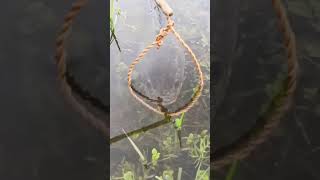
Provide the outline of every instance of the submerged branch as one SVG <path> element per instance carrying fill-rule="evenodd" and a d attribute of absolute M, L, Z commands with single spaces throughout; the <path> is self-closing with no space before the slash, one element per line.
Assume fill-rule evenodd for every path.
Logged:
<path fill-rule="evenodd" d="M 149 130 L 154 129 L 163 125 L 167 124 L 171 121 L 166 118 L 162 120 L 161 120 L 147 126 L 145 126 L 136 130 L 134 130 L 130 132 L 127 133 L 127 135 L 126 137 L 126 134 L 124 133 L 114 137 L 110 139 L 110 144 L 112 144 L 121 140 L 127 137 L 127 136 L 129 136 L 129 137 L 137 134 L 143 133 Z"/>

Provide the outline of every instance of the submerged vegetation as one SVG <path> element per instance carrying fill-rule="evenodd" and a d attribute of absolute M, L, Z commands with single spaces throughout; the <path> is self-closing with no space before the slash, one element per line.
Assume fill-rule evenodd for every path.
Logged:
<path fill-rule="evenodd" d="M 161 120 L 159 116 L 148 111 L 140 104 L 133 100 L 127 89 L 127 73 L 129 64 L 147 44 L 153 41 L 156 35 L 159 31 L 158 27 L 148 24 L 152 18 L 158 18 L 155 16 L 148 16 L 150 13 L 145 1 L 139 0 L 136 2 L 120 2 L 122 16 L 124 11 L 128 14 L 125 19 L 126 22 L 120 21 L 115 21 L 115 17 L 110 20 L 113 24 L 111 29 L 115 32 L 115 22 L 117 23 L 117 33 L 109 32 L 113 39 L 111 55 L 111 64 L 114 63 L 115 71 L 112 78 L 116 79 L 118 88 L 114 88 L 116 101 L 117 106 L 124 105 L 111 112 L 111 132 L 111 162 L 111 174 L 109 178 L 113 180 L 121 179 L 128 180 L 152 179 L 161 180 L 182 180 L 186 179 L 195 180 L 210 180 L 210 139 L 209 98 L 210 64 L 209 59 L 210 55 L 209 46 L 209 21 L 205 22 L 197 23 L 197 21 L 200 17 L 189 14 L 184 14 L 185 10 L 176 4 L 183 4 L 185 1 L 170 3 L 175 10 L 174 20 L 176 23 L 176 28 L 186 42 L 195 53 L 200 61 L 201 66 L 205 80 L 205 85 L 202 95 L 191 110 L 177 117 Z M 167 107 L 172 110 L 182 105 L 193 96 L 198 87 L 196 85 L 198 81 L 191 59 L 186 59 L 186 64 L 175 68 L 184 68 L 184 77 L 183 86 L 178 98 L 177 105 L 173 104 Z M 200 6 L 196 8 L 201 9 L 201 16 L 208 20 L 209 14 L 209 9 L 204 10 Z M 193 8 L 191 1 L 183 7 Z M 121 52 L 117 51 L 118 45 L 116 39 L 121 45 Z M 166 56 L 167 51 L 164 48 L 159 51 L 164 50 L 161 55 Z M 127 8 L 133 5 L 140 8 Z M 202 4 L 203 2 L 195 2 L 193 4 Z M 124 90 L 119 90 L 119 87 L 124 88 Z M 160 55 L 155 52 L 155 56 Z M 118 129 L 123 129 L 120 133 Z M 169 43 L 168 40 L 163 43 Z M 154 20 L 158 23 L 158 19 Z M 153 0 L 148 0 L 153 3 Z"/>
<path fill-rule="evenodd" d="M 109 21 L 110 33 L 110 46 L 114 40 L 115 41 L 119 50 L 120 51 L 121 51 L 120 46 L 118 42 L 117 37 L 115 33 L 115 28 L 117 20 L 117 18 L 120 14 L 121 13 L 120 8 L 116 8 L 114 5 L 114 1 L 119 1 L 117 0 L 111 0 L 110 3 L 110 17 Z"/>
<path fill-rule="evenodd" d="M 167 180 L 181 179 L 183 173 L 191 176 L 187 179 L 202 180 L 209 180 L 210 167 L 209 163 L 210 159 L 210 136 L 207 130 L 204 130 L 197 134 L 190 133 L 187 137 L 183 137 L 180 141 L 172 136 L 174 136 L 172 132 L 168 132 L 159 143 L 159 147 L 152 147 L 151 153 L 142 153 L 140 149 L 128 135 L 127 137 L 131 145 L 136 152 L 140 160 L 138 164 L 134 162 L 130 162 L 125 159 L 124 158 L 118 167 L 118 171 L 109 179 L 114 180 L 120 179 L 129 180 L 152 179 Z M 197 172 L 193 178 L 188 171 L 183 169 L 179 164 L 172 163 L 171 159 L 179 159 L 182 154 L 188 155 L 190 163 L 193 160 L 193 165 Z M 174 122 L 183 122 L 184 118 L 184 114 L 180 118 L 176 118 Z M 175 129 L 175 132 L 182 129 L 177 129 L 176 123 L 173 123 L 171 129 Z M 182 139 L 183 148 L 177 146 Z M 147 152 L 147 148 L 143 152 Z"/>

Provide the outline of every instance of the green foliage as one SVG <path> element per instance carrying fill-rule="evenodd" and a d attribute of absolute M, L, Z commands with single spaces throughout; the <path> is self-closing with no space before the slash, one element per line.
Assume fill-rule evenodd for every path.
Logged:
<path fill-rule="evenodd" d="M 195 180 L 209 180 L 210 164 L 209 165 L 210 145 L 210 137 L 207 130 L 203 130 L 200 134 L 194 134 L 190 133 L 188 137 L 179 138 L 182 144 L 181 138 L 182 139 L 187 141 L 183 141 L 185 144 L 184 148 L 176 148 L 176 143 L 173 132 L 180 131 L 182 127 L 184 119 L 184 112 L 180 117 L 176 119 L 173 123 L 174 126 L 171 128 L 166 128 L 161 132 L 166 136 L 161 136 L 160 138 L 156 137 L 154 138 L 159 142 L 159 147 L 153 147 L 151 150 L 151 154 L 148 159 L 139 148 L 123 129 L 122 129 L 132 147 L 133 147 L 141 161 L 140 160 L 141 165 L 129 166 L 128 163 L 123 165 L 121 168 L 120 175 L 118 172 L 119 177 L 112 177 L 113 180 L 120 179 L 126 179 L 130 180 L 139 179 L 147 179 L 170 180 L 181 180 L 182 176 L 182 168 L 177 164 L 172 163 L 171 159 L 177 158 L 181 155 L 188 155 L 185 160 L 193 161 L 194 159 L 195 164 L 194 168 L 197 168 Z M 178 166 L 180 168 L 176 169 L 171 168 L 172 166 L 176 167 Z M 148 153 L 148 150 L 143 151 Z M 163 172 L 160 175 L 159 172 Z"/>
<path fill-rule="evenodd" d="M 122 161 L 121 166 L 120 164 L 121 172 L 121 177 L 115 177 L 113 176 L 109 178 L 112 180 L 119 180 L 117 179 L 126 180 L 135 180 L 134 167 L 133 165 L 126 161 Z"/>
<path fill-rule="evenodd" d="M 184 113 L 182 113 L 180 117 L 181 118 L 176 118 L 174 122 L 175 122 L 175 127 L 177 130 L 181 130 L 184 119 Z"/>
<path fill-rule="evenodd" d="M 125 180 L 135 180 L 134 173 L 132 171 L 128 171 L 124 173 L 123 178 Z"/>
<path fill-rule="evenodd" d="M 163 151 L 168 154 L 170 154 L 174 153 L 175 149 L 174 147 L 175 143 L 172 136 L 167 136 L 162 142 L 162 146 L 161 146 Z"/>
<path fill-rule="evenodd" d="M 152 165 L 155 166 L 156 166 L 160 157 L 160 154 L 155 147 L 154 149 L 153 147 L 152 152 Z"/>
<path fill-rule="evenodd" d="M 173 176 L 174 173 L 173 170 L 165 170 L 163 173 L 163 178 L 166 180 L 173 180 L 174 179 Z"/>
<path fill-rule="evenodd" d="M 187 139 L 187 140 L 186 144 L 189 145 L 191 145 L 194 141 L 194 134 L 192 133 L 190 133 Z"/>
<path fill-rule="evenodd" d="M 167 170 L 163 171 L 162 177 L 161 175 L 160 177 L 158 176 L 154 177 L 159 180 L 174 180 L 173 176 L 174 172 L 173 170 Z"/>
<path fill-rule="evenodd" d="M 115 41 L 120 52 L 121 50 L 119 44 L 117 40 L 117 36 L 115 34 L 115 28 L 117 16 L 120 15 L 121 11 L 119 8 L 115 8 L 114 5 L 114 0 L 111 0 L 110 3 L 110 17 L 109 21 L 110 31 L 110 46 L 114 40 Z"/>
<path fill-rule="evenodd" d="M 113 177 L 110 179 L 115 180 L 119 179 L 132 180 L 139 179 L 154 178 L 160 180 L 175 180 L 173 179 L 181 180 L 182 173 L 182 169 L 181 167 L 176 171 L 170 168 L 170 165 L 166 163 L 168 159 L 178 157 L 171 149 L 174 144 L 172 135 L 168 135 L 161 145 L 166 147 L 161 149 L 166 151 L 170 151 L 174 154 L 162 155 L 156 148 L 152 148 L 150 162 L 147 162 L 147 159 L 142 155 L 141 151 L 133 141 L 128 137 L 127 137 L 131 144 L 137 152 L 140 158 L 141 159 L 145 159 L 141 163 L 143 166 L 140 166 L 140 169 L 133 166 L 127 162 L 123 163 L 121 167 L 121 177 Z M 187 151 L 191 158 L 195 159 L 195 166 L 197 169 L 195 180 L 209 180 L 210 173 L 209 159 L 210 137 L 207 130 L 203 130 L 200 134 L 194 134 L 190 133 L 188 137 L 185 137 L 186 141 L 187 148 L 183 149 L 183 151 Z M 157 170 L 161 170 L 162 168 L 166 169 L 162 171 L 162 174 L 157 176 L 151 173 L 152 171 L 157 172 Z M 179 118 L 183 120 L 183 115 Z M 150 163 L 152 168 L 148 168 Z M 202 168 L 206 166 L 206 170 Z M 164 158 L 160 159 L 161 155 Z M 141 167 L 143 167 L 142 170 L 141 172 Z"/>
<path fill-rule="evenodd" d="M 210 176 L 208 169 L 206 170 L 202 170 L 198 169 L 195 180 L 209 180 L 209 174 Z"/>
<path fill-rule="evenodd" d="M 200 134 L 196 135 L 190 133 L 187 139 L 187 144 L 189 148 L 189 155 L 193 158 L 195 159 L 196 167 L 200 167 L 204 161 L 208 161 L 209 160 L 210 150 L 210 137 L 207 130 L 203 130 Z"/>

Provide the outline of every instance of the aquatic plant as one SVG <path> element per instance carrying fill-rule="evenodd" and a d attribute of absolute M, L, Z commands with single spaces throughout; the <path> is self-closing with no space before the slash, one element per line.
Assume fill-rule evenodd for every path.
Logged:
<path fill-rule="evenodd" d="M 191 133 L 189 135 L 186 143 L 189 148 L 189 153 L 190 157 L 194 158 L 195 160 L 196 167 L 200 167 L 204 162 L 209 160 L 210 146 L 210 137 L 207 130 L 203 130 L 200 134 L 195 135 Z"/>
<path fill-rule="evenodd" d="M 119 177 L 111 176 L 110 179 L 113 180 L 135 180 L 136 178 L 136 176 L 134 170 L 134 166 L 128 162 L 123 160 L 119 166 L 121 169 L 121 175 L 123 176 Z"/>
<path fill-rule="evenodd" d="M 210 151 L 206 147 L 206 143 L 194 142 L 196 147 L 203 153 L 199 156 L 191 157 L 189 151 L 195 148 L 189 148 L 186 144 L 187 135 L 190 133 L 189 128 L 192 127 L 192 132 L 197 138 L 198 128 L 204 128 L 208 127 L 207 122 L 200 124 L 196 121 L 185 122 L 185 114 L 183 113 L 177 117 L 173 116 L 172 120 L 166 118 L 167 122 L 163 121 L 158 123 L 158 117 L 154 118 L 150 118 L 150 115 L 137 107 L 139 114 L 136 122 L 143 127 L 138 130 L 128 131 L 125 136 L 121 134 L 111 138 L 111 143 L 118 142 L 124 138 L 128 139 L 130 144 L 137 153 L 133 152 L 140 159 L 145 159 L 145 161 L 130 161 L 135 165 L 128 174 L 133 174 L 136 179 L 146 179 L 179 180 L 184 179 L 205 180 L 209 179 L 210 166 L 208 165 L 209 161 L 208 155 L 205 151 Z M 187 76 L 191 78 L 190 84 L 185 87 L 189 91 L 180 99 L 186 99 L 199 93 L 200 85 L 196 86 L 197 80 L 190 71 Z M 114 173 L 124 178 L 124 173 L 121 173 L 121 169 L 114 172 Z M 207 61 L 207 66 L 209 62 L 209 56 L 205 56 L 208 58 L 201 58 L 201 61 Z M 202 52 L 201 47 L 193 44 L 194 48 Z M 203 110 L 208 111 L 208 105 L 203 108 L 198 108 L 201 112 Z M 205 115 L 196 116 L 201 120 L 206 119 Z M 121 68 L 126 68 L 120 64 L 117 72 L 121 73 Z M 151 122 L 156 122 L 155 125 L 145 125 Z M 204 75 L 208 76 L 209 72 L 208 68 L 204 74 Z M 191 43 L 190 39 L 195 37 L 190 37 L 185 40 Z M 127 48 L 123 47 L 123 52 L 127 52 Z M 131 136 L 139 136 L 139 139 L 135 139 Z M 124 144 L 118 148 L 126 148 L 125 144 Z M 139 142 L 138 147 L 133 141 Z M 132 152 L 128 151 L 130 158 Z M 203 102 L 199 101 L 200 107 Z M 206 100 L 210 96 L 205 96 Z M 129 140 L 129 135 L 133 139 Z M 132 51 L 130 47 L 128 52 Z M 209 55 L 209 51 L 205 53 Z M 204 100 L 203 96 L 200 100 Z M 180 143 L 180 149 L 178 146 Z M 121 41 L 122 43 L 126 41 Z M 195 85 L 196 87 L 192 89 Z M 197 162 L 193 164 L 194 161 Z"/>
<path fill-rule="evenodd" d="M 198 169 L 197 171 L 195 180 L 209 180 L 209 167 L 205 170 Z"/>
<path fill-rule="evenodd" d="M 174 122 L 175 123 L 175 127 L 177 130 L 181 130 L 184 119 L 184 114 L 186 113 L 182 113 L 180 117 L 181 118 L 176 118 Z"/>
<path fill-rule="evenodd" d="M 172 149 L 176 143 L 172 139 L 172 134 L 167 133 L 167 137 L 164 137 L 164 143 L 160 143 L 160 149 L 164 152 L 161 152 L 154 146 L 151 151 L 151 156 L 145 156 L 139 148 L 127 134 L 123 129 L 130 143 L 134 148 L 138 155 L 141 161 L 140 162 L 142 166 L 130 166 L 128 162 L 121 166 L 121 177 L 113 177 L 110 179 L 124 179 L 126 178 L 130 180 L 133 179 L 147 179 L 154 178 L 160 180 L 171 180 L 176 179 L 180 180 L 182 177 L 182 166 L 177 169 L 172 168 L 172 165 L 176 166 L 178 164 L 172 163 L 174 164 L 169 163 L 169 159 L 179 158 L 180 152 L 187 152 L 191 158 L 190 160 L 194 159 L 194 167 L 197 168 L 194 180 L 209 180 L 210 173 L 210 167 L 208 162 L 209 158 L 210 137 L 207 130 L 203 130 L 200 134 L 195 134 L 191 133 L 186 137 L 181 138 L 186 140 L 184 142 L 186 147 L 177 152 L 177 149 L 173 150 Z M 183 121 L 185 115 L 181 115 L 178 119 Z M 157 173 L 161 172 L 161 174 Z"/>
<path fill-rule="evenodd" d="M 160 154 L 155 147 L 154 149 L 153 147 L 152 152 L 152 165 L 155 166 L 156 166 L 160 157 Z"/>
<path fill-rule="evenodd" d="M 165 170 L 164 172 L 163 170 L 163 175 L 159 177 L 160 176 L 155 176 L 156 179 L 161 180 L 174 180 L 173 176 L 174 172 L 173 170 Z"/>
<path fill-rule="evenodd" d="M 110 17 L 109 21 L 110 31 L 110 46 L 114 40 L 115 41 L 120 52 L 121 50 L 121 49 L 118 42 L 117 37 L 115 34 L 115 27 L 117 20 L 117 16 L 121 14 L 120 8 L 115 8 L 114 5 L 114 0 L 111 0 L 110 3 Z M 117 1 L 119 0 L 115 0 Z"/>
<path fill-rule="evenodd" d="M 147 160 L 138 147 L 134 142 L 127 134 L 124 129 L 122 129 L 125 134 L 133 147 L 134 147 L 135 150 L 138 154 L 142 163 L 144 164 L 142 165 L 146 165 L 147 164 Z"/>

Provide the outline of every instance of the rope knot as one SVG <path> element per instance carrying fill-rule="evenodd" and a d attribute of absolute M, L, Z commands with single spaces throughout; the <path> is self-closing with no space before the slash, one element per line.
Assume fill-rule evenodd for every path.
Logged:
<path fill-rule="evenodd" d="M 169 18 L 168 17 L 168 22 L 166 26 L 166 27 L 160 29 L 160 31 L 156 38 L 157 49 L 159 49 L 162 44 L 163 44 L 163 40 L 165 36 L 167 36 L 172 30 L 173 25 L 174 27 L 174 22 Z"/>

